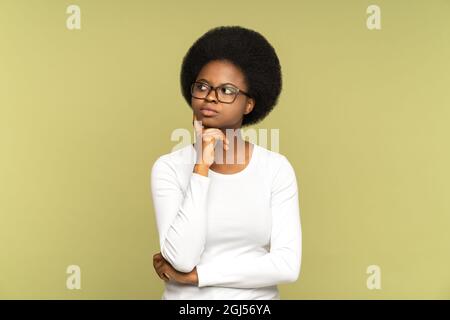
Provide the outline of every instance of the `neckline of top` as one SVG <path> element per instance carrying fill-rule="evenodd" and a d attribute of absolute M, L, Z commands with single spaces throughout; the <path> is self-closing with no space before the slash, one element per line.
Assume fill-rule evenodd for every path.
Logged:
<path fill-rule="evenodd" d="M 238 172 L 230 174 L 227 174 L 216 172 L 210 169 L 208 171 L 208 175 L 209 175 L 226 179 L 236 178 L 246 174 L 248 172 L 249 172 L 254 165 L 255 164 L 258 153 L 258 145 L 250 142 L 250 145 L 253 145 L 249 162 L 245 168 Z M 197 152 L 194 146 L 191 143 L 191 149 L 193 150 L 194 154 L 194 158 L 195 160 L 197 155 L 196 152 Z"/>

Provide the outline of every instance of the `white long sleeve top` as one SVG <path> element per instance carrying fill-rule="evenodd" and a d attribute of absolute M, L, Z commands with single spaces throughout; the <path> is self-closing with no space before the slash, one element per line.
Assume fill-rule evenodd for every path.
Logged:
<path fill-rule="evenodd" d="M 190 145 L 159 157 L 153 165 L 151 173 L 151 190 L 159 237 L 161 254 L 174 268 L 181 272 L 190 272 L 197 266 L 198 285 L 190 285 L 180 284 L 172 281 L 166 282 L 162 299 L 235 299 L 239 300 L 280 299 L 277 284 L 297 281 L 300 273 L 302 245 L 299 202 L 297 180 L 293 167 L 284 155 L 254 144 L 253 151 L 249 162 L 243 171 L 233 174 L 222 174 L 209 169 L 208 177 L 192 172 L 197 158 L 194 146 Z"/>

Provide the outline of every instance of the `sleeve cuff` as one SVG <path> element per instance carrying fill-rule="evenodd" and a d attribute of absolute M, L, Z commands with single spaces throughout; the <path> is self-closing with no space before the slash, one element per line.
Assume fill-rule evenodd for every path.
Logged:
<path fill-rule="evenodd" d="M 196 266 L 197 275 L 198 279 L 198 287 L 205 287 L 211 285 L 212 281 L 210 271 L 209 273 L 208 268 L 206 265 L 202 265 L 200 264 Z"/>

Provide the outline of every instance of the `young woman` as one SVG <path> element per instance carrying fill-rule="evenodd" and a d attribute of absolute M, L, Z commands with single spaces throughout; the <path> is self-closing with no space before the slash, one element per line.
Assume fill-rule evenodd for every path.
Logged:
<path fill-rule="evenodd" d="M 236 26 L 216 27 L 207 32 L 192 45 L 183 60 L 181 75 L 182 94 L 193 111 L 193 123 L 196 135 L 196 143 L 159 157 L 152 166 L 151 189 L 156 216 L 161 252 L 153 256 L 154 267 L 159 277 L 165 281 L 165 289 L 162 299 L 280 299 L 277 284 L 297 281 L 300 272 L 302 243 L 297 181 L 293 167 L 284 155 L 244 140 L 240 133 L 242 127 L 257 123 L 266 117 L 276 104 L 282 86 L 281 67 L 274 49 L 262 35 L 252 30 Z"/>

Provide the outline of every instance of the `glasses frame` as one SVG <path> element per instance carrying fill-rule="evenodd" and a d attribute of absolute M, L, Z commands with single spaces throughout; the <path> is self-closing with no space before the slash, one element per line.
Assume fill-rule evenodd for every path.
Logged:
<path fill-rule="evenodd" d="M 234 103 L 234 102 L 240 93 L 245 94 L 248 98 L 252 98 L 248 93 L 229 83 L 222 84 L 216 87 L 211 86 L 207 83 L 200 81 L 194 81 L 191 85 L 191 94 L 192 98 L 204 100 L 208 97 L 212 89 L 213 91 L 214 89 L 217 101 L 222 102 L 220 103 L 230 104 Z M 225 102 L 220 100 L 219 97 L 217 89 L 218 89 L 226 85 L 231 86 L 237 90 L 237 92 L 232 102 Z M 193 96 L 194 84 L 201 84 L 206 86 L 210 88 L 209 89 L 205 97 L 204 98 L 200 98 Z"/>

